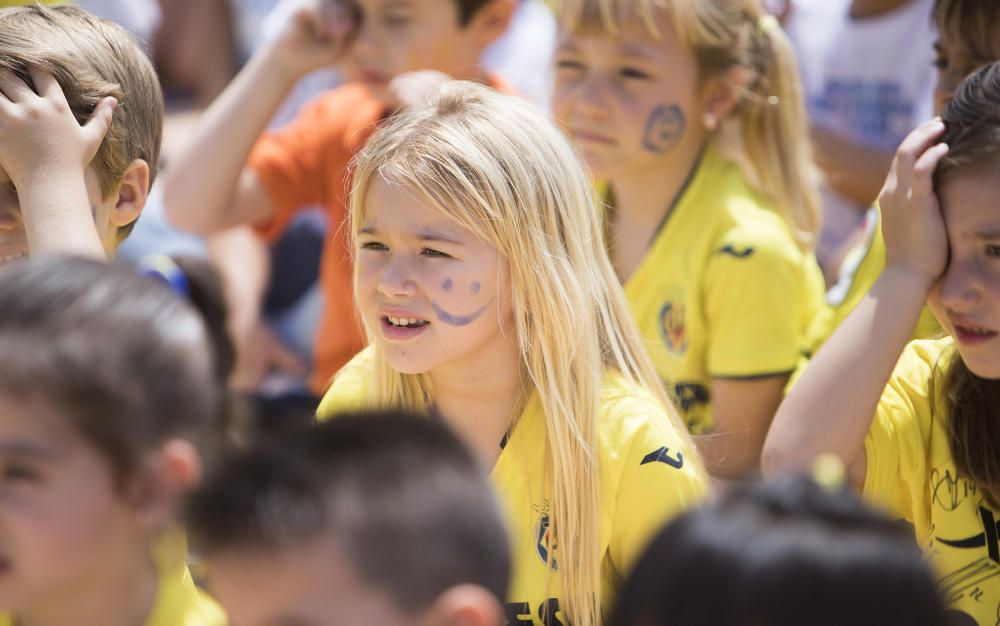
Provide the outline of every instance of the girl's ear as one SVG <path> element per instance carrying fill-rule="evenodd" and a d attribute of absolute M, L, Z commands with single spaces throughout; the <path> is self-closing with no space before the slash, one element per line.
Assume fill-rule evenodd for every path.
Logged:
<path fill-rule="evenodd" d="M 497 598 L 485 588 L 474 584 L 461 584 L 447 590 L 438 597 L 422 617 L 419 623 L 430 626 L 500 626 L 506 622 L 502 606 Z"/>
<path fill-rule="evenodd" d="M 202 472 L 200 456 L 196 448 L 190 442 L 179 439 L 173 439 L 168 441 L 150 456 L 127 485 L 126 499 L 134 508 L 137 522 L 142 526 L 154 529 L 162 527 L 170 523 L 179 509 L 184 498 L 200 480 Z"/>
<path fill-rule="evenodd" d="M 749 86 L 750 80 L 750 74 L 743 66 L 735 65 L 719 76 L 709 79 L 703 88 L 702 93 L 703 124 L 708 132 L 715 131 L 739 103 Z"/>

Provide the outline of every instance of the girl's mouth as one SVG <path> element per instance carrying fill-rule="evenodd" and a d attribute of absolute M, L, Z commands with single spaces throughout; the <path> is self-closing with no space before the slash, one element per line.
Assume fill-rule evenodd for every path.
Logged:
<path fill-rule="evenodd" d="M 971 326 L 963 326 L 955 324 L 954 328 L 957 341 L 962 344 L 972 346 L 984 343 L 996 337 L 998 332 L 984 328 Z"/>
<path fill-rule="evenodd" d="M 403 318 L 386 315 L 381 317 L 382 334 L 386 339 L 395 340 L 407 340 L 417 336 L 423 332 L 429 325 L 429 321 L 413 318 Z"/>

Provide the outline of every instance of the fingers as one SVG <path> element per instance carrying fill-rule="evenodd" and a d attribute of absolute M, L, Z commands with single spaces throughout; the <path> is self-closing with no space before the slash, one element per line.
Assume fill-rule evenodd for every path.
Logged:
<path fill-rule="evenodd" d="M 31 89 L 24 81 L 11 71 L 0 71 L 0 93 L 7 101 L 17 103 L 35 95 Z"/>
<path fill-rule="evenodd" d="M 37 68 L 31 68 L 29 73 L 37 94 L 42 97 L 64 105 L 68 108 L 65 95 L 57 80 L 52 75 Z"/>
<path fill-rule="evenodd" d="M 948 152 L 949 147 L 945 144 L 939 143 L 929 148 L 922 153 L 914 165 L 910 189 L 912 198 L 919 200 L 932 197 L 934 193 L 933 184 L 933 174 L 939 162 Z"/>
<path fill-rule="evenodd" d="M 117 105 L 117 100 L 113 97 L 107 97 L 99 103 L 91 117 L 83 127 L 84 136 L 91 148 L 91 157 L 95 154 L 109 129 L 113 118 L 113 113 Z"/>
<path fill-rule="evenodd" d="M 908 189 L 912 184 L 913 168 L 918 159 L 932 146 L 936 144 L 945 131 L 945 126 L 941 118 L 936 118 L 920 125 L 905 138 L 897 151 L 893 167 L 898 189 Z"/>

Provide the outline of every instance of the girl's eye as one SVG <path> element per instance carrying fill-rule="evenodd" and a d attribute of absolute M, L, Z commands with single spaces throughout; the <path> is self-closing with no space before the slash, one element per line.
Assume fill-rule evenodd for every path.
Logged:
<path fill-rule="evenodd" d="M 584 69 L 584 65 L 578 61 L 570 60 L 561 60 L 556 63 L 557 69 L 562 70 L 567 70 L 578 71 Z"/>
<path fill-rule="evenodd" d="M 388 250 L 388 247 L 383 244 L 379 242 L 366 242 L 361 244 L 361 249 L 367 250 L 382 251 Z"/>
<path fill-rule="evenodd" d="M 649 74 L 641 70 L 634 68 L 624 68 L 619 72 L 623 77 L 631 79 L 646 80 L 650 78 Z"/>
<path fill-rule="evenodd" d="M 932 62 L 933 67 L 940 71 L 943 71 L 947 69 L 949 64 L 947 58 L 942 56 L 937 56 Z"/>
<path fill-rule="evenodd" d="M 3 479 L 8 482 L 36 482 L 40 475 L 33 469 L 26 466 L 15 464 L 9 464 L 3 467 Z"/>
<path fill-rule="evenodd" d="M 986 252 L 987 256 L 996 258 L 1000 257 L 1000 244 L 989 244 L 986 248 Z"/>
<path fill-rule="evenodd" d="M 422 254 L 427 257 L 436 258 L 453 258 L 447 254 L 437 250 L 429 248 L 424 248 Z"/>

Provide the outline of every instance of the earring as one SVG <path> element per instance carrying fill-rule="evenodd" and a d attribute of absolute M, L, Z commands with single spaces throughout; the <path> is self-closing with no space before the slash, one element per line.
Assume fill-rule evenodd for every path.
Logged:
<path fill-rule="evenodd" d="M 706 129 L 711 132 L 715 131 L 718 125 L 718 120 L 716 115 L 710 112 L 706 112 L 703 117 L 703 123 Z"/>

